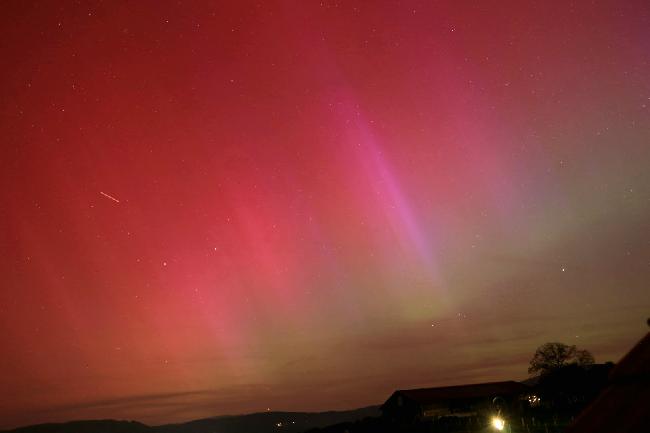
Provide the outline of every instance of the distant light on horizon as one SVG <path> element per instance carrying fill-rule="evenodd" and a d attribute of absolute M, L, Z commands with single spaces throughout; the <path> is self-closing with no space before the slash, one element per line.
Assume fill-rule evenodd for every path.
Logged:
<path fill-rule="evenodd" d="M 6 396 L 0 405 L 0 430 L 73 418 L 127 418 L 154 424 L 255 411 L 266 414 L 266 427 L 277 432 L 292 428 L 292 419 L 281 412 L 352 409 L 380 403 L 393 389 L 513 380 L 525 377 L 531 355 L 545 340 L 579 344 L 600 359 L 617 360 L 647 328 L 650 243 L 650 98 L 649 2 L 498 2 L 498 7 L 455 0 L 409 2 L 379 1 L 254 2 L 155 1 L 156 8 L 137 1 L 127 8 L 91 0 L 78 7 L 29 0 L 9 2 L 0 17 L 2 38 L 0 57 L 6 59 L 1 84 L 3 123 L 0 256 L 0 383 Z M 493 411 L 482 418 L 482 426 L 495 433 Z M 519 425 L 513 415 L 505 431 Z"/>
<path fill-rule="evenodd" d="M 492 426 L 499 431 L 504 429 L 505 423 L 505 422 L 502 418 L 498 417 L 493 417 L 492 420 Z"/>

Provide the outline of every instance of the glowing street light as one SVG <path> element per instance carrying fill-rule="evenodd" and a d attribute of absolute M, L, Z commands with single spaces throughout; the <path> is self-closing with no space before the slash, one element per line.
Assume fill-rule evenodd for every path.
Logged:
<path fill-rule="evenodd" d="M 505 422 L 502 418 L 498 417 L 493 417 L 492 420 L 492 425 L 495 429 L 500 431 L 504 429 L 505 423 Z"/>

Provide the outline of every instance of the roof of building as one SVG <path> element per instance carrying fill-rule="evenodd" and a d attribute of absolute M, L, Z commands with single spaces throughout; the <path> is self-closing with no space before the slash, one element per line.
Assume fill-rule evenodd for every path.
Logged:
<path fill-rule="evenodd" d="M 635 378 L 641 376 L 646 376 L 650 375 L 650 333 L 647 333 L 621 360 L 612 371 L 610 379 L 614 382 L 627 378 Z"/>
<path fill-rule="evenodd" d="M 646 431 L 650 423 L 650 412 L 647 405 L 650 400 L 650 333 L 647 333 L 643 339 L 636 344 L 628 354 L 624 356 L 612 371 L 609 377 L 609 384 L 596 400 L 588 407 L 583 412 L 569 428 L 566 433 L 601 432 L 616 433 L 639 431 Z"/>
<path fill-rule="evenodd" d="M 463 399 L 467 399 L 484 398 L 498 396 L 506 396 L 519 394 L 527 391 L 529 387 L 519 382 L 511 381 L 504 381 L 500 382 L 496 382 L 464 385 L 404 390 L 397 390 L 393 395 L 399 394 L 413 401 L 423 404 L 431 403 L 439 401 L 445 401 Z"/>

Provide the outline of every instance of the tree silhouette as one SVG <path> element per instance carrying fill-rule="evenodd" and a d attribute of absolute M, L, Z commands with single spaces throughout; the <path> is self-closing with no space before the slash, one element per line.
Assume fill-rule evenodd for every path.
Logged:
<path fill-rule="evenodd" d="M 580 350 L 574 345 L 570 346 L 559 342 L 549 342 L 538 347 L 529 365 L 528 371 L 531 375 L 537 373 L 546 374 L 555 371 L 567 365 L 589 365 L 594 363 L 594 358 L 590 352 L 586 350 Z"/>

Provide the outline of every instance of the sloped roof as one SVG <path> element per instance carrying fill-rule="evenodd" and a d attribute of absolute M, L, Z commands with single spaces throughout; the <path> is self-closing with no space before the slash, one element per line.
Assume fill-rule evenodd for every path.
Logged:
<path fill-rule="evenodd" d="M 422 404 L 433 403 L 439 401 L 445 401 L 463 399 L 485 398 L 489 397 L 515 395 L 528 391 L 529 387 L 521 383 L 513 381 L 496 382 L 475 384 L 441 387 L 404 390 L 398 390 L 392 395 L 400 394 L 409 399 Z"/>
<path fill-rule="evenodd" d="M 614 382 L 628 378 L 635 378 L 641 376 L 646 376 L 646 379 L 650 373 L 650 333 L 647 333 L 644 338 L 639 341 L 621 360 L 612 371 L 610 379 Z"/>
<path fill-rule="evenodd" d="M 650 333 L 647 333 L 643 339 L 626 355 L 622 359 L 611 372 L 609 385 L 591 405 L 587 407 L 571 426 L 567 429 L 567 433 L 615 433 L 647 431 L 650 421 L 650 412 L 647 407 L 650 400 Z"/>

